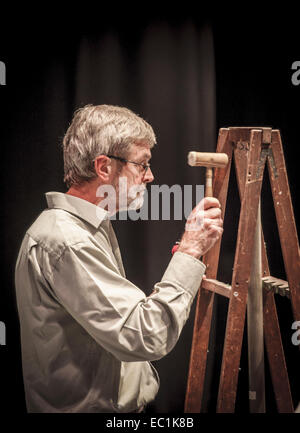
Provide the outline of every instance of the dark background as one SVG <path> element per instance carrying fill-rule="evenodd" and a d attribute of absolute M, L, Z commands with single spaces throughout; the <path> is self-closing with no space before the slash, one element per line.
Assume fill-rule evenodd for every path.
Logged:
<path fill-rule="evenodd" d="M 61 141 L 75 109 L 86 104 L 112 104 L 126 106 L 144 117 L 153 127 L 157 136 L 158 145 L 153 151 L 152 166 L 156 185 L 194 185 L 203 183 L 203 170 L 189 167 L 185 161 L 189 150 L 215 151 L 219 128 L 230 126 L 270 126 L 281 131 L 296 220 L 298 225 L 299 212 L 296 206 L 299 134 L 299 116 L 300 86 L 291 85 L 292 63 L 299 59 L 299 38 L 293 11 L 273 10 L 272 14 L 253 11 L 245 6 L 234 15 L 227 9 L 197 10 L 192 8 L 156 10 L 144 4 L 144 9 L 122 10 L 116 8 L 96 10 L 89 7 L 73 15 L 45 6 L 43 10 L 35 10 L 34 15 L 20 9 L 3 15 L 0 45 L 0 60 L 6 63 L 7 85 L 0 87 L 1 131 L 1 182 L 2 190 L 1 223 L 1 285 L 0 318 L 6 325 L 6 346 L 0 346 L 1 382 L 1 408 L 2 412 L 25 413 L 21 365 L 19 333 L 13 279 L 15 261 L 24 232 L 45 206 L 44 193 L 48 191 L 64 191 Z M 170 260 L 170 250 L 184 229 L 184 221 L 116 221 L 114 225 L 119 241 L 128 278 L 149 294 L 155 282 L 159 281 Z M 194 303 L 190 317 L 176 346 L 170 354 L 155 364 L 161 379 L 161 388 L 155 401 L 148 410 L 152 413 L 183 412 L 194 316 Z M 208 359 L 208 373 L 204 402 L 205 411 L 215 413 L 218 379 L 226 319 L 227 301 L 216 296 L 213 336 Z M 230 283 L 234 256 L 239 207 L 239 199 L 232 170 L 222 244 L 219 279 Z M 294 404 L 300 401 L 299 370 L 299 349 L 291 343 L 293 317 L 288 299 L 276 297 Z M 272 275 L 286 279 L 268 181 L 265 176 L 262 202 L 263 224 Z M 248 413 L 247 351 L 245 334 L 241 361 L 236 408 L 236 413 Z M 276 407 L 266 359 L 266 396 L 268 413 L 276 413 Z"/>

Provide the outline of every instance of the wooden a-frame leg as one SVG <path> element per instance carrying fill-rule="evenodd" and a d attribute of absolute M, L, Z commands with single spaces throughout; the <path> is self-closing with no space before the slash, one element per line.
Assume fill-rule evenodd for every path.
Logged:
<path fill-rule="evenodd" d="M 285 261 L 286 271 L 293 294 L 291 300 L 293 307 L 294 317 L 299 319 L 299 278 L 297 281 L 297 272 L 299 275 L 299 252 L 298 241 L 289 188 L 280 135 L 279 131 L 276 130 L 272 132 L 272 143 L 270 156 L 268 158 L 268 168 L 274 203 L 283 254 Z M 283 348 L 275 301 L 273 293 L 264 291 L 264 335 L 266 348 L 277 407 L 279 413 L 292 413 L 294 410 L 289 381 Z M 265 245 L 262 233 L 262 258 L 264 275 L 270 275 L 268 262 Z M 291 227 L 287 231 L 283 221 L 287 221 Z M 281 192 L 286 190 L 286 195 Z"/>
<path fill-rule="evenodd" d="M 229 304 L 223 353 L 217 407 L 217 412 L 225 412 L 229 413 L 234 412 L 240 359 L 245 319 L 248 288 L 251 268 L 251 264 L 253 241 L 262 182 L 262 173 L 257 177 L 257 165 L 260 154 L 262 138 L 262 131 L 253 129 L 251 132 L 246 176 L 245 180 L 244 195 L 242 200 L 239 224 L 237 243 L 232 281 L 232 292 Z M 236 152 L 246 152 L 237 148 Z"/>
<path fill-rule="evenodd" d="M 295 321 L 300 321 L 300 262 L 299 245 L 296 227 L 286 169 L 281 139 L 279 130 L 272 130 L 272 145 L 271 143 L 272 154 L 268 158 L 268 167 L 270 176 L 270 180 L 275 210 L 284 264 L 290 291 L 292 307 Z"/>
<path fill-rule="evenodd" d="M 274 392 L 278 413 L 293 413 L 294 410 L 289 381 L 281 338 L 281 336 L 274 297 L 272 292 L 267 293 L 264 289 L 263 297 L 264 319 L 264 335 L 266 350 L 267 353 Z"/>
<path fill-rule="evenodd" d="M 206 368 L 207 354 L 211 324 L 214 294 L 200 287 L 197 298 L 192 344 L 185 402 L 185 413 L 199 413 L 201 409 Z M 214 190 L 214 196 L 218 198 L 221 204 L 223 217 L 225 211 L 232 151 L 232 147 L 228 135 L 228 129 L 222 128 L 219 133 L 217 148 L 217 152 L 226 152 L 229 158 L 229 162 L 226 169 L 215 169 L 213 192 Z M 207 278 L 216 278 L 217 273 L 221 241 L 218 241 L 203 259 L 203 262 L 207 265 L 206 274 Z"/>

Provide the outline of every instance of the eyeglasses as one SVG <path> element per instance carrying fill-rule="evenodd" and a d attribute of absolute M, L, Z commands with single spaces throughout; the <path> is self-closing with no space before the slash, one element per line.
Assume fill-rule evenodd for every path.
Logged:
<path fill-rule="evenodd" d="M 130 163 L 141 166 L 144 170 L 143 177 L 145 176 L 147 171 L 150 167 L 150 164 L 146 164 L 140 163 L 134 161 L 130 161 L 124 158 L 112 155 L 106 155 L 107 157 L 121 161 L 121 162 Z"/>

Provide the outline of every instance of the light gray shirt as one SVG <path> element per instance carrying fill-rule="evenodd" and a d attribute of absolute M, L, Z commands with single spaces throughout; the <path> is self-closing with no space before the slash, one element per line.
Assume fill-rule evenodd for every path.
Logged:
<path fill-rule="evenodd" d="M 191 305 L 205 270 L 203 263 L 189 255 L 178 252 L 174 254 L 160 282 L 155 284 L 153 292 L 148 298 L 143 291 L 126 279 L 118 244 L 107 211 L 85 200 L 61 193 L 51 192 L 46 194 L 48 205 L 25 234 L 17 260 L 15 277 L 17 304 L 20 322 L 23 375 L 27 408 L 28 412 L 128 412 L 135 411 L 155 398 L 159 388 L 159 378 L 150 361 L 159 359 L 172 350 L 188 317 Z"/>

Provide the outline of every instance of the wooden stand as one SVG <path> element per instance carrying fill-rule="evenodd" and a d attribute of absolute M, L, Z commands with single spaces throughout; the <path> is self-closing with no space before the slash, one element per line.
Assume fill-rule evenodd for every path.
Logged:
<path fill-rule="evenodd" d="M 206 279 L 202 281 L 197 300 L 193 337 L 185 404 L 185 413 L 196 413 L 201 411 L 213 302 L 215 293 L 229 298 L 229 304 L 217 404 L 217 412 L 234 413 L 242 343 L 246 312 L 248 324 L 249 388 L 250 412 L 265 412 L 264 389 L 263 335 L 268 357 L 278 412 L 294 412 L 274 297 L 274 290 L 281 290 L 290 298 L 295 322 L 300 320 L 300 264 L 298 240 L 279 129 L 255 127 L 220 128 L 216 152 L 227 153 L 229 160 L 227 168 L 215 168 L 213 195 L 219 199 L 222 207 L 222 218 L 224 218 L 232 156 L 234 155 L 241 206 L 236 250 L 231 286 L 216 280 L 221 241 L 217 242 L 214 246 L 202 259 L 206 265 Z M 263 235 L 260 224 L 260 199 L 264 168 L 267 162 L 281 246 L 287 278 L 286 282 L 270 276 L 268 262 Z"/>

